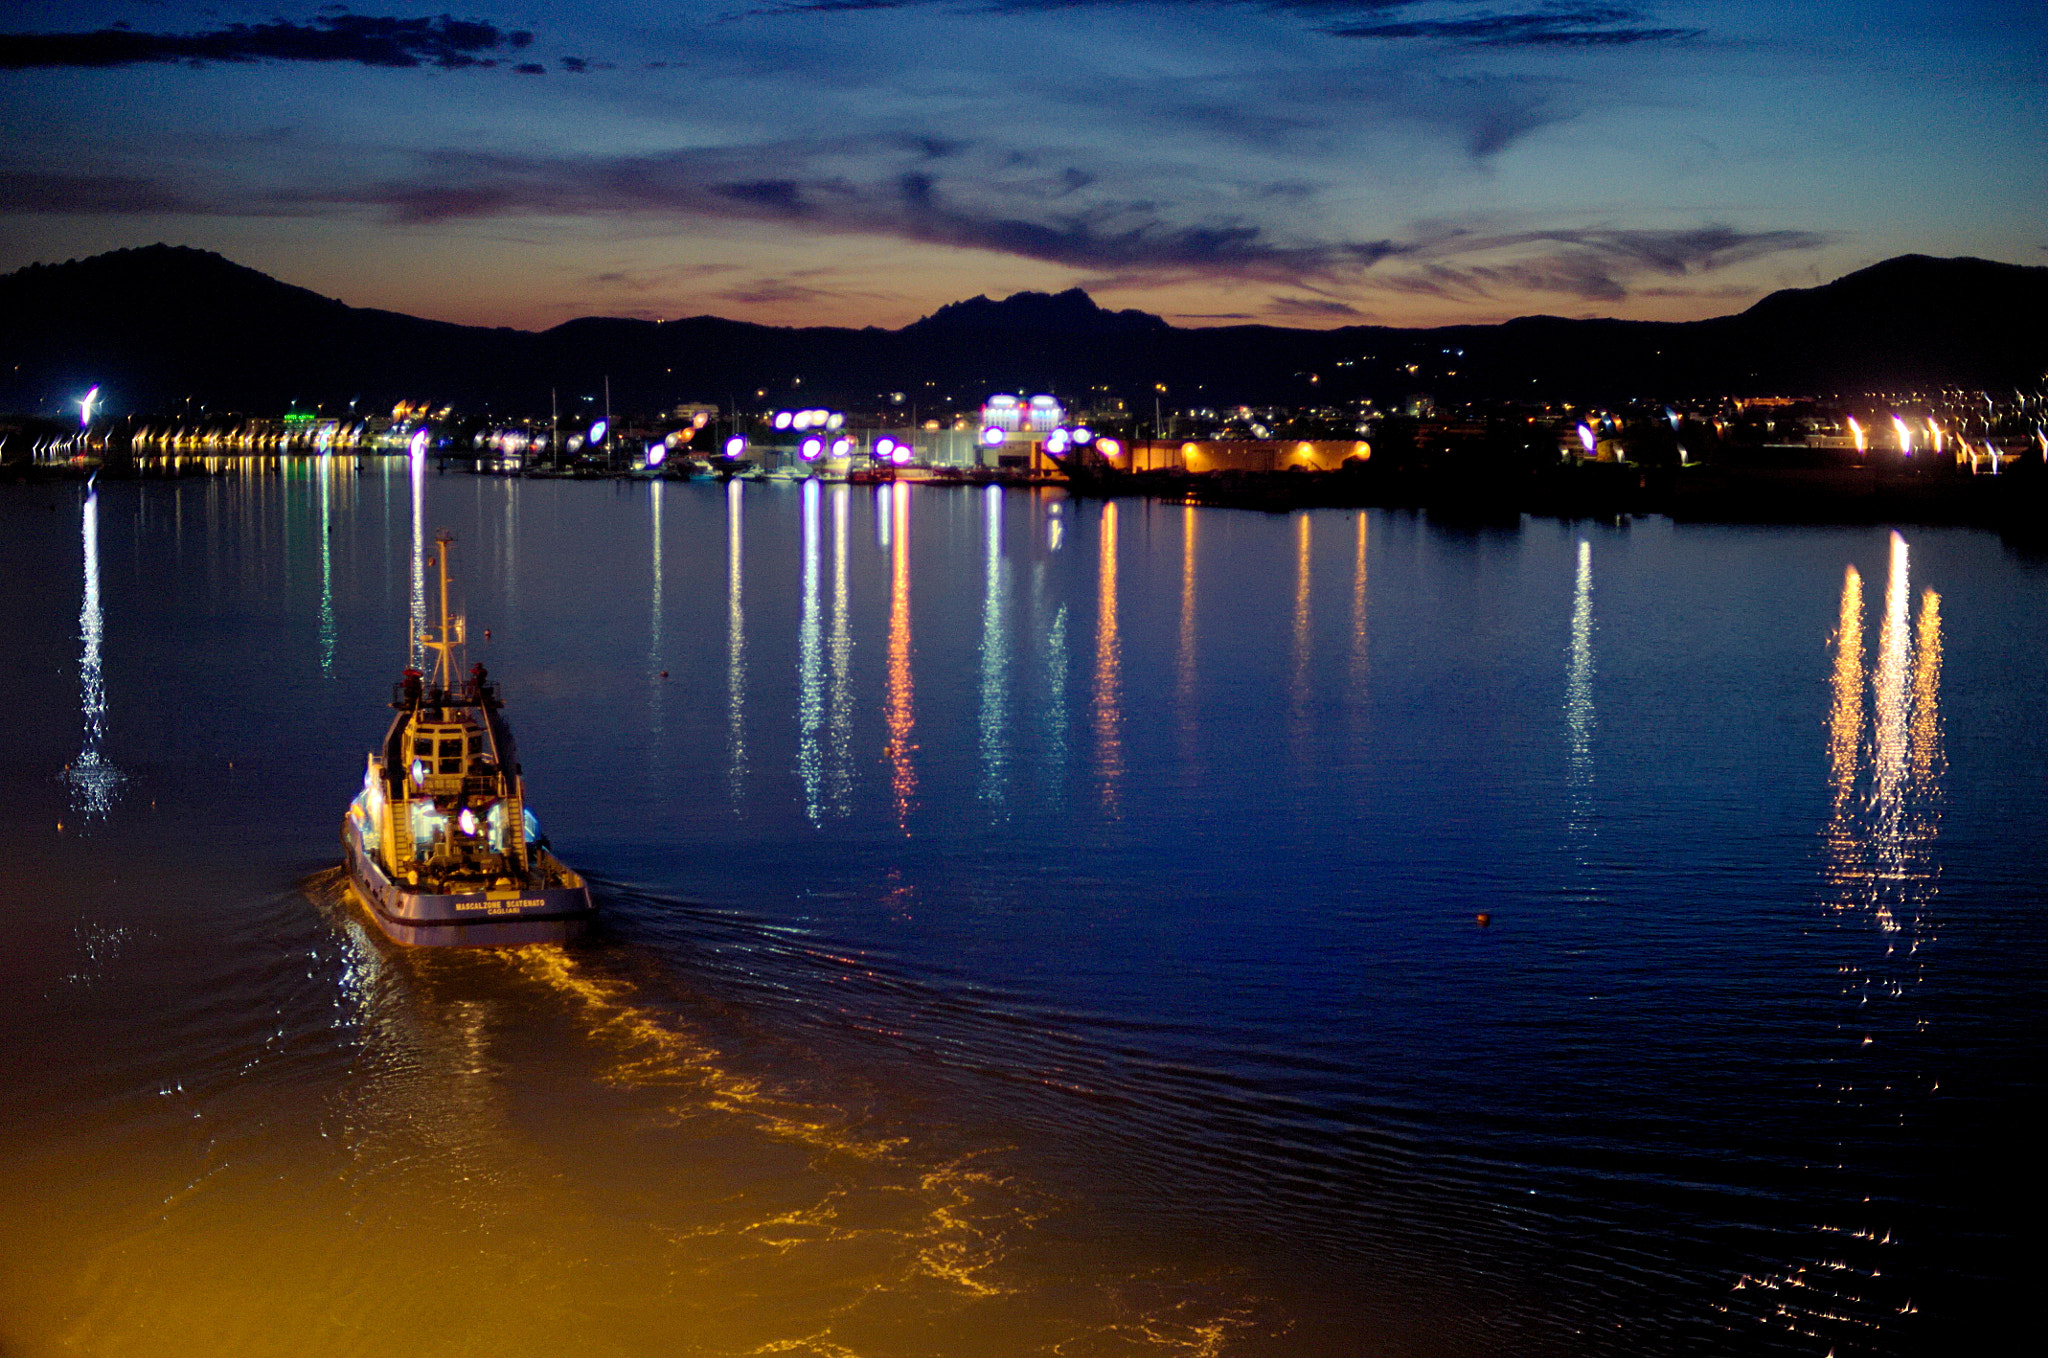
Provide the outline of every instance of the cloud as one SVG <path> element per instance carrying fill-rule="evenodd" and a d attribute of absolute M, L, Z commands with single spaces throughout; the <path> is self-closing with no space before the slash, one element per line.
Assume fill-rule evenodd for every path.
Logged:
<path fill-rule="evenodd" d="M 1821 248 L 1834 242 L 1827 234 L 1792 230 L 1748 232 L 1717 225 L 1685 230 L 1625 229 L 1569 229 L 1487 236 L 1454 233 L 1413 253 L 1423 258 L 1416 268 L 1380 276 L 1374 281 L 1392 290 L 1457 299 L 1491 298 L 1502 292 L 1550 293 L 1591 301 L 1615 302 L 1637 294 L 1635 280 L 1645 277 L 1693 277 L 1780 253 Z"/>
<path fill-rule="evenodd" d="M 1288 316 L 1324 319 L 1334 316 L 1357 316 L 1361 314 L 1357 308 L 1338 300 L 1325 298 L 1306 298 L 1286 296 L 1276 296 L 1269 299 L 1268 308 L 1270 312 Z"/>
<path fill-rule="evenodd" d="M 846 295 L 835 290 L 807 285 L 788 278 L 769 277 L 756 279 L 748 283 L 712 294 L 715 299 L 749 307 L 774 307 L 794 305 L 810 305 L 840 301 Z"/>
<path fill-rule="evenodd" d="M 1296 287 L 1303 278 L 1355 272 L 1403 248 L 1387 241 L 1296 243 L 1278 241 L 1263 227 L 1238 221 L 1176 222 L 1154 203 L 1070 200 L 1084 188 L 1085 176 L 1062 173 L 1049 184 L 1036 174 L 1009 183 L 966 169 L 949 182 L 934 175 L 934 148 L 917 138 L 883 138 L 836 143 L 802 142 L 756 144 L 623 157 L 527 157 L 450 152 L 425 157 L 419 173 L 401 180 L 276 195 L 275 204 L 299 210 L 322 205 L 379 209 L 397 223 L 422 225 L 512 215 L 580 217 L 623 215 L 789 223 L 823 234 L 864 234 L 990 252 L 1085 270 L 1157 277 L 1161 272 L 1252 278 Z M 862 175 L 832 167 L 844 161 L 864 162 Z M 894 171 L 874 166 L 876 158 L 900 162 Z"/>
<path fill-rule="evenodd" d="M 1423 39 L 1476 47 L 1589 47 L 1686 40 L 1701 36 L 1705 30 L 1641 26 L 1638 11 L 1614 7 L 1555 8 L 1538 13 L 1474 15 L 1458 18 L 1325 27 L 1323 31 L 1335 37 L 1384 40 Z"/>
<path fill-rule="evenodd" d="M 1422 39 L 1473 47 L 1583 48 L 1685 40 L 1703 35 L 1701 29 L 1649 26 L 1640 11 L 1616 6 L 1552 4 L 1539 11 L 1507 14 L 1483 12 L 1441 19 L 1340 23 L 1323 27 L 1321 31 L 1333 37 L 1382 40 Z M 1325 17 L 1348 15 L 1377 18 L 1417 7 L 1423 0 L 1177 0 L 1179 9 L 1247 9 Z M 957 4 L 960 0 L 788 0 L 730 18 L 775 17 L 901 9 L 919 5 Z M 1080 9 L 1175 7 L 1175 0 L 988 0 L 962 7 L 983 13 L 1024 14 Z"/>
<path fill-rule="evenodd" d="M 180 191 L 155 180 L 123 175 L 54 173 L 0 168 L 0 200 L 13 212 L 98 215 L 175 214 L 199 212 L 206 209 Z"/>
<path fill-rule="evenodd" d="M 408 178 L 290 199 L 299 210 L 314 202 L 380 210 L 400 223 L 425 224 L 503 216 L 590 217 L 611 215 L 775 223 L 822 235 L 862 235 L 1003 255 L 1076 270 L 1098 291 L 1220 279 L 1264 283 L 1318 295 L 1274 297 L 1273 310 L 1324 319 L 1357 313 L 1332 295 L 1367 285 L 1468 301 L 1529 292 L 1615 303 L 1642 286 L 1698 277 L 1771 255 L 1823 247 L 1831 237 L 1802 230 L 1745 231 L 1721 224 L 1682 229 L 1572 227 L 1502 232 L 1457 225 L 1420 226 L 1398 239 L 1286 239 L 1259 224 L 1233 219 L 1190 220 L 1168 203 L 1050 197 L 1035 169 L 1010 181 L 980 171 L 964 146 L 948 144 L 942 157 L 913 137 L 742 145 L 625 157 L 557 158 L 440 153 Z M 950 178 L 936 171 L 964 156 Z"/>
<path fill-rule="evenodd" d="M 277 20 L 261 24 L 230 24 L 209 32 L 179 34 L 137 32 L 118 26 L 85 33 L 0 33 L 0 69 L 67 67 L 111 67 L 145 63 L 294 61 L 355 63 L 370 66 L 407 68 L 431 65 L 449 69 L 497 64 L 487 53 L 522 50 L 533 41 L 530 31 L 504 31 L 488 23 L 450 18 L 403 18 L 340 14 L 318 16 L 306 25 Z"/>
<path fill-rule="evenodd" d="M 1694 280 L 1770 256 L 1825 247 L 1833 238 L 1804 230 L 1744 230 L 1717 223 L 1682 229 L 1565 226 L 1509 231 L 1457 223 L 1416 225 L 1394 239 L 1286 238 L 1253 221 L 1191 217 L 1202 211 L 1136 199 L 1120 202 L 1077 187 L 1072 198 L 1049 195 L 1039 171 L 1027 165 L 1009 180 L 985 170 L 989 149 L 891 137 L 758 143 L 619 157 L 552 157 L 443 152 L 423 157 L 415 172 L 401 179 L 196 199 L 193 193 L 142 177 L 73 175 L 0 168 L 0 194 L 22 211 L 111 215 L 165 213 L 273 216 L 372 211 L 402 225 L 426 226 L 504 218 L 770 223 L 818 236 L 865 236 L 1008 256 L 1071 269 L 1097 292 L 1190 283 L 1251 282 L 1289 290 L 1273 297 L 1265 312 L 1325 321 L 1354 314 L 1359 294 L 1387 290 L 1467 302 L 1549 295 L 1606 303 L 1703 287 Z M 815 282 L 766 277 L 723 295 L 751 306 L 843 298 L 797 292 Z"/>

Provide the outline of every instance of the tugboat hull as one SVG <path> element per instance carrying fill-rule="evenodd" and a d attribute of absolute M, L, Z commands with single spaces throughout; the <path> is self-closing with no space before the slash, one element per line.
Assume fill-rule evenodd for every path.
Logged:
<path fill-rule="evenodd" d="M 348 872 L 374 923 L 393 941 L 408 945 L 441 946 L 505 946 L 566 942 L 585 934 L 595 913 L 587 886 L 449 893 L 418 892 L 393 881 L 365 845 L 355 816 L 346 816 L 342 828 Z"/>

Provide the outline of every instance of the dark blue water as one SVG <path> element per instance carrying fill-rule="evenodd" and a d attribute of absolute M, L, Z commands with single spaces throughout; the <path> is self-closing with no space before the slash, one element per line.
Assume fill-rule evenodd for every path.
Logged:
<path fill-rule="evenodd" d="M 1553 523 L 1474 530 L 1388 513 L 1273 516 L 989 489 L 525 482 L 442 474 L 394 460 L 159 482 L 0 488 L 10 716 L 0 734 L 0 843 L 9 858 L 0 1129 L 0 1352 L 936 1354 L 1900 1354 L 1965 1349 L 2022 1308 L 2042 1176 L 2032 1148 L 2044 1025 L 2042 908 L 2048 567 L 1979 532 Z M 607 925 L 589 946 L 499 954 L 406 953 L 376 938 L 335 876 L 338 824 L 407 653 L 417 545 L 451 528 L 473 645 L 507 692 L 533 801 L 562 855 L 597 879 Z"/>

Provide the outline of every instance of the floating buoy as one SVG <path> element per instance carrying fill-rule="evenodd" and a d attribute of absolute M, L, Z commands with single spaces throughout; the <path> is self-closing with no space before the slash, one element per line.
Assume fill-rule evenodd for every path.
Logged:
<path fill-rule="evenodd" d="M 1489 913 L 1481 912 L 1475 916 L 1477 925 L 1481 927 L 1486 927 L 1490 925 L 1491 917 Z"/>

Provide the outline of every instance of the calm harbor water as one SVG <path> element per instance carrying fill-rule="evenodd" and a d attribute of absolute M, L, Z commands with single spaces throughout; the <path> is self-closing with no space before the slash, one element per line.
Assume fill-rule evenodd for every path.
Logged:
<path fill-rule="evenodd" d="M 1972 531 L 1566 524 L 1469 529 L 1393 513 L 1265 515 L 1002 490 L 514 481 L 441 474 L 397 460 L 159 482 L 0 487 L 8 719 L 0 725 L 0 832 L 9 938 L 0 971 L 0 1354 L 1193 1355 L 1902 1354 L 1958 1350 L 2023 1311 L 2042 1196 L 2034 1112 L 2041 1088 L 2048 568 Z M 336 874 L 338 827 L 425 601 L 424 547 L 451 528 L 473 646 L 505 688 L 535 806 L 563 855 L 596 878 L 607 925 L 588 946 L 495 953 L 403 952 L 371 934 Z"/>

